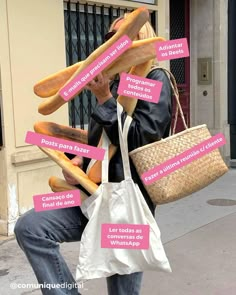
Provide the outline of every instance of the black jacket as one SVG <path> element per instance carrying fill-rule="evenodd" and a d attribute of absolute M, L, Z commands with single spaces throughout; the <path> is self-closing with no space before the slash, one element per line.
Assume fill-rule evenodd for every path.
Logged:
<path fill-rule="evenodd" d="M 170 81 L 163 70 L 155 69 L 148 74 L 147 78 L 163 82 L 160 98 L 158 103 L 153 103 L 141 100 L 138 100 L 137 105 L 133 114 L 133 119 L 128 134 L 128 145 L 129 151 L 168 136 L 171 122 L 172 105 Z M 118 127 L 116 101 L 117 96 L 118 80 L 114 80 L 111 86 L 112 97 L 102 105 L 97 105 L 91 117 L 88 132 L 88 145 L 97 146 L 104 128 L 112 144 L 116 145 L 119 148 L 114 156 L 110 161 L 109 168 L 109 182 L 119 182 L 124 179 L 121 155 L 119 145 Z M 131 174 L 134 182 L 138 184 L 149 207 L 154 215 L 155 206 L 151 201 L 130 159 Z M 89 158 L 84 158 L 83 169 L 85 172 L 90 160 Z M 122 116 L 123 123 L 127 114 L 123 111 Z"/>

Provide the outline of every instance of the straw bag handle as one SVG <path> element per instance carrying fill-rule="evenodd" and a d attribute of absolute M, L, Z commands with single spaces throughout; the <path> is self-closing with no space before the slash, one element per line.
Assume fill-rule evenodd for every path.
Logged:
<path fill-rule="evenodd" d="M 172 135 L 176 133 L 175 132 L 178 116 L 179 111 L 180 112 L 181 118 L 183 122 L 184 128 L 187 129 L 188 129 L 188 127 L 185 120 L 183 112 L 179 99 L 179 94 L 177 85 L 176 80 L 172 73 L 167 69 L 162 67 L 161 67 L 156 66 L 152 68 L 151 71 L 154 69 L 161 69 L 168 73 L 169 75 L 170 84 L 177 103 L 175 115 L 174 119 L 174 123 Z"/>

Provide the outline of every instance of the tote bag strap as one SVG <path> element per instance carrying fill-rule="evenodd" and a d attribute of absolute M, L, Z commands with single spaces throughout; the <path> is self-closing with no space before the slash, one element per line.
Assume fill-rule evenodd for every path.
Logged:
<path fill-rule="evenodd" d="M 105 149 L 105 153 L 104 158 L 102 161 L 101 178 L 102 183 L 107 183 L 108 181 L 108 177 L 109 171 L 108 173 L 109 167 L 109 147 L 110 141 L 104 129 L 103 128 L 102 137 L 102 148 Z"/>
<path fill-rule="evenodd" d="M 118 125 L 119 137 L 120 147 L 122 159 L 123 164 L 124 176 L 126 180 L 132 178 L 131 175 L 129 159 L 128 150 L 128 138 L 127 140 L 129 128 L 133 118 L 128 115 L 127 115 L 123 128 L 123 132 L 122 129 L 121 116 L 123 109 L 123 108 L 117 101 L 117 111 Z"/>
<path fill-rule="evenodd" d="M 130 124 L 131 124 L 132 118 L 130 116 L 126 116 L 128 117 L 126 118 L 123 130 L 123 137 L 126 138 L 127 138 L 127 136 Z M 106 150 L 107 152 L 107 147 L 109 150 L 110 141 L 106 134 L 105 130 L 103 130 L 102 137 L 102 144 L 103 142 L 102 148 Z M 91 159 L 88 166 L 87 165 L 86 173 L 87 175 L 94 164 L 95 164 L 97 160 L 95 159 Z M 107 166 L 104 166 L 104 174 L 106 170 L 107 172 Z M 108 164 L 109 167 L 109 159 L 108 162 L 104 163 L 104 164 Z M 107 146 L 108 143 L 108 148 Z M 105 178 L 106 180 L 106 177 Z"/>
<path fill-rule="evenodd" d="M 124 177 L 126 180 L 132 178 L 131 175 L 129 160 L 128 151 L 128 144 L 127 140 L 129 128 L 132 121 L 131 117 L 127 115 L 127 116 L 124 123 L 123 130 L 122 132 L 121 116 L 123 109 L 123 108 L 117 101 L 117 112 L 118 124 L 118 128 L 120 147 L 122 159 L 123 169 L 124 173 Z M 109 158 L 109 147 L 110 141 L 104 129 L 103 128 L 102 139 L 102 148 L 105 149 L 105 154 L 104 158 L 102 162 L 102 183 L 104 183 L 108 182 Z"/>

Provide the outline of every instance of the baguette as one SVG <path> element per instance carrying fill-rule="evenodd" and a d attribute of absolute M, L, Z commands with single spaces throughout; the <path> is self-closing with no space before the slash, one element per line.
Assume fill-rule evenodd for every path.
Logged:
<path fill-rule="evenodd" d="M 39 121 L 41 122 L 37 122 L 34 124 L 34 128 L 35 132 L 46 135 L 64 139 L 69 140 L 75 141 L 80 143 L 87 144 L 88 140 L 88 138 L 87 131 L 79 128 L 72 128 L 67 126 L 61 125 L 51 122 L 43 122 Z"/>
<path fill-rule="evenodd" d="M 53 192 L 60 192 L 70 190 L 77 190 L 79 189 L 75 186 L 69 184 L 64 180 L 54 176 L 51 176 L 49 179 L 49 185 L 51 188 Z M 88 198 L 88 196 L 82 191 L 80 191 L 80 195 L 81 199 L 82 202 Z"/>
<path fill-rule="evenodd" d="M 133 41 L 132 46 L 128 49 L 120 56 L 119 56 L 115 62 L 108 66 L 109 67 L 101 72 L 109 76 L 107 77 L 112 77 L 116 74 L 125 71 L 129 70 L 131 67 L 145 62 L 156 57 L 155 42 L 165 41 L 165 39 L 161 37 L 154 37 L 148 39 Z M 81 65 L 81 61 L 75 64 L 64 69 L 41 80 L 35 84 L 34 88 L 34 92 L 37 96 L 45 98 L 53 95 L 57 93 L 63 86 L 71 77 L 79 67 Z"/>
<path fill-rule="evenodd" d="M 165 40 L 165 39 L 161 37 L 152 37 L 154 38 L 150 38 L 137 41 L 134 41 L 131 49 L 129 49 L 123 53 L 120 57 L 118 57 L 114 63 L 107 68 L 106 73 L 109 77 L 115 76 L 113 75 L 124 71 L 129 70 L 132 66 L 136 66 L 144 63 L 154 59 L 156 58 L 156 42 L 166 41 Z"/>
<path fill-rule="evenodd" d="M 66 82 L 75 72 L 78 69 L 82 62 L 78 62 L 70 66 L 51 75 L 50 75 L 43 79 L 37 82 L 34 86 L 33 90 L 36 95 L 43 98 L 51 96 L 57 93 L 57 92 Z"/>
<path fill-rule="evenodd" d="M 135 109 L 137 103 L 137 99 L 120 95 L 119 95 L 117 101 L 122 105 L 129 116 L 133 116 L 132 115 Z M 101 175 L 102 161 L 98 160 L 97 160 L 90 169 L 87 173 L 88 177 L 94 182 L 96 183 L 100 183 L 101 181 Z M 132 67 L 129 73 L 130 74 L 139 76 L 144 77 L 147 75 L 151 68 L 152 62 L 154 61 L 150 60 L 142 64 L 135 66 Z M 113 157 L 117 150 L 117 147 L 112 144 L 109 147 L 109 160 Z M 101 140 L 100 138 L 99 146 L 101 146 Z"/>
<path fill-rule="evenodd" d="M 79 68 L 72 76 L 67 83 L 69 83 L 75 77 L 78 75 L 85 69 L 117 41 L 122 37 L 126 35 L 128 37 L 132 40 L 136 37 L 141 27 L 147 22 L 149 15 L 148 11 L 145 7 L 140 7 L 131 13 L 125 20 L 121 25 L 116 34 L 113 35 L 113 37 L 99 47 L 91 54 L 89 56 L 82 64 Z M 42 115 L 47 115 L 52 113 L 62 106 L 66 102 L 60 95 L 58 91 L 57 94 L 45 100 L 40 104 L 38 109 L 39 113 L 44 114 Z M 80 93 L 84 89 L 80 89 L 74 96 Z M 74 98 L 71 96 L 70 100 Z"/>
<path fill-rule="evenodd" d="M 54 150 L 48 148 L 38 147 L 63 169 L 79 182 L 78 183 L 82 185 L 90 194 L 92 194 L 97 190 L 98 186 L 98 185 L 91 181 L 87 175 L 83 171 L 83 170 L 76 166 L 74 166 L 68 158 L 62 152 Z"/>
<path fill-rule="evenodd" d="M 117 100 L 123 107 L 129 116 L 132 116 L 137 104 L 137 99 L 135 98 L 124 96 L 120 95 Z M 138 76 L 142 77 L 146 77 L 151 68 L 153 60 L 150 60 L 136 66 L 133 66 L 130 71 L 129 74 Z"/>

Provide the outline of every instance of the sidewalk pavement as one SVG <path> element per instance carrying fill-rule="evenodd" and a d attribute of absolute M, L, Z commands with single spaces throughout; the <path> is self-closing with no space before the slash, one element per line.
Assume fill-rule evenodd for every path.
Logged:
<path fill-rule="evenodd" d="M 169 204 L 158 206 L 156 214 L 156 219 L 162 233 L 162 240 L 173 271 L 169 274 L 158 272 L 145 272 L 142 288 L 141 295 L 236 295 L 236 236 L 235 232 L 236 216 L 236 169 L 231 169 L 228 173 L 206 188 L 184 199 Z M 29 294 L 36 295 L 42 294 L 38 288 L 18 289 L 10 288 L 10 284 L 36 284 L 37 282 L 31 269 L 13 236 L 10 240 L 0 241 L 0 295 L 25 295 Z M 72 272 L 75 273 L 79 247 L 79 243 L 61 244 L 61 250 Z M 107 295 L 105 278 L 86 282 L 81 290 L 82 295 Z"/>

